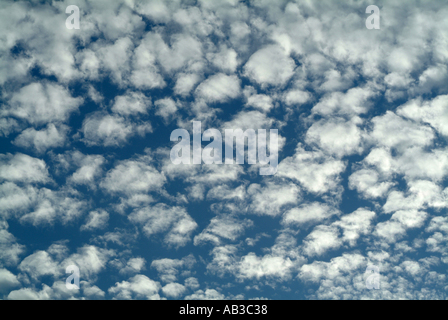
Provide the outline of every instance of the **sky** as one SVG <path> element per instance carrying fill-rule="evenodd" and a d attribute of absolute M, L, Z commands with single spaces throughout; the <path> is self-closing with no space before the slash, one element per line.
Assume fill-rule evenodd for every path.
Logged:
<path fill-rule="evenodd" d="M 0 299 L 227 299 L 339 299 L 447 299 L 448 232 L 448 1 L 310 1 L 236 0 L 164 1 L 116 0 L 18 1 L 0 1 Z M 262 164 L 173 164 L 169 151 L 178 143 L 169 139 L 174 129 L 185 129 L 192 135 L 193 121 L 200 121 L 203 129 L 278 130 L 278 167 L 274 175 L 259 175 Z M 379 7 L 379 29 L 366 27 L 368 5 Z M 79 290 L 67 287 L 67 266 L 79 268 Z M 79 29 L 66 27 L 69 5 L 79 7 Z M 378 280 L 376 288 L 368 285 L 372 279 Z"/>

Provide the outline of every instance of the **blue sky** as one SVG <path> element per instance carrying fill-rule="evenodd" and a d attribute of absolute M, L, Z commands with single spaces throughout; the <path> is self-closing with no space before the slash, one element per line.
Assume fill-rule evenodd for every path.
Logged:
<path fill-rule="evenodd" d="M 0 5 L 0 299 L 445 299 L 447 289 L 448 177 L 448 68 L 448 5 L 442 1 L 246 1 L 2 1 Z M 258 175 L 260 165 L 172 164 L 170 133 L 180 127 L 192 133 L 192 121 L 201 121 L 202 129 L 278 129 L 278 169 L 275 175 Z M 380 29 L 366 29 L 366 7 L 374 3 L 380 10 Z M 66 266 L 75 265 L 80 269 L 80 290 L 66 288 Z M 67 6 L 76 5 L 80 11 L 80 29 L 66 28 Z M 380 289 L 367 289 L 367 266 L 378 266 Z"/>

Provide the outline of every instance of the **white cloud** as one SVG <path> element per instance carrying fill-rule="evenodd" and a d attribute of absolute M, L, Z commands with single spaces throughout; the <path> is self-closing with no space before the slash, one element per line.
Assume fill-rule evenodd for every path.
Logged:
<path fill-rule="evenodd" d="M 18 123 L 15 119 L 2 117 L 1 119 L 0 117 L 0 136 L 4 136 L 6 137 L 11 133 L 15 131 L 19 131 L 20 129 L 20 127 Z"/>
<path fill-rule="evenodd" d="M 383 222 L 377 224 L 374 233 L 388 242 L 395 242 L 405 236 L 407 229 L 411 228 L 415 228 L 422 227 L 424 222 L 427 218 L 428 214 L 426 212 L 414 210 L 400 210 L 393 214 L 390 220 Z"/>
<path fill-rule="evenodd" d="M 62 261 L 60 265 L 60 268 L 64 273 L 67 266 L 72 265 L 78 265 L 80 272 L 80 278 L 85 279 L 90 279 L 95 278 L 97 274 L 105 268 L 107 263 L 111 257 L 113 257 L 115 254 L 114 250 L 100 248 L 93 245 L 85 245 L 77 249 L 77 253 L 72 254 L 67 258 Z"/>
<path fill-rule="evenodd" d="M 109 218 L 109 213 L 104 210 L 100 209 L 97 211 L 92 211 L 90 212 L 85 224 L 81 226 L 80 230 L 83 231 L 91 231 L 97 229 L 104 229 L 107 225 Z"/>
<path fill-rule="evenodd" d="M 148 164 L 148 159 L 143 157 L 139 160 L 126 160 L 119 163 L 112 169 L 108 171 L 105 178 L 101 181 L 100 186 L 110 193 L 122 193 L 131 195 L 137 193 L 145 193 L 149 191 L 159 191 L 164 184 L 166 179 L 163 174 L 159 173 L 153 166 Z"/>
<path fill-rule="evenodd" d="M 84 139 L 82 139 L 87 145 L 92 146 L 98 145 L 119 147 L 128 141 L 129 138 L 138 134 L 143 137 L 148 132 L 152 132 L 152 127 L 149 122 L 145 122 L 138 124 L 116 115 L 111 115 L 98 112 L 86 117 L 82 126 L 82 131 L 84 135 Z"/>
<path fill-rule="evenodd" d="M 138 273 L 142 271 L 145 267 L 146 261 L 144 258 L 138 257 L 137 258 L 133 258 L 129 259 L 124 267 L 120 269 L 119 273 L 121 274 Z"/>
<path fill-rule="evenodd" d="M 205 291 L 203 290 L 199 290 L 194 293 L 194 294 L 186 296 L 184 300 L 224 300 L 225 296 L 221 293 L 214 289 L 206 289 Z"/>
<path fill-rule="evenodd" d="M 256 214 L 274 216 L 281 214 L 285 206 L 295 204 L 299 202 L 301 198 L 300 195 L 300 189 L 294 183 L 284 184 L 276 184 L 270 182 L 263 186 L 256 184 L 252 184 L 247 188 L 247 193 L 251 196 L 252 200 L 249 211 Z"/>
<path fill-rule="evenodd" d="M 25 246 L 22 245 L 16 242 L 16 238 L 7 230 L 9 226 L 7 222 L 0 220 L 0 266 L 12 266 L 16 265 L 20 261 L 19 257 L 25 250 Z"/>
<path fill-rule="evenodd" d="M 365 235 L 368 236 L 371 231 L 372 225 L 372 221 L 376 216 L 375 212 L 371 211 L 361 208 L 349 214 L 343 215 L 340 220 L 333 223 L 332 225 L 341 227 L 343 231 L 342 239 L 349 242 L 351 246 L 354 246 L 361 235 Z"/>
<path fill-rule="evenodd" d="M 182 269 L 192 269 L 196 264 L 196 260 L 192 254 L 189 255 L 180 259 L 172 259 L 166 258 L 155 260 L 153 260 L 151 264 L 151 268 L 155 268 L 157 271 L 161 280 L 169 283 L 177 281 L 178 275 Z M 192 283 L 190 287 L 195 287 L 198 279 L 192 278 L 186 279 L 186 283 Z"/>
<path fill-rule="evenodd" d="M 15 275 L 8 270 L 3 268 L 0 268 L 0 293 L 7 292 L 12 289 L 16 287 L 20 286 L 20 283 Z"/>
<path fill-rule="evenodd" d="M 96 178 L 98 178 L 102 173 L 101 168 L 105 161 L 104 157 L 100 155 L 89 155 L 85 156 L 80 154 L 80 160 L 76 159 L 78 163 L 79 167 L 67 180 L 76 184 L 92 184 Z"/>
<path fill-rule="evenodd" d="M 246 219 L 242 220 L 227 216 L 220 217 L 216 217 L 212 218 L 209 225 L 198 235 L 194 237 L 194 245 L 200 245 L 207 242 L 211 242 L 217 245 L 221 244 L 222 239 L 235 240 L 242 235 L 246 228 L 251 227 L 253 223 L 251 220 Z"/>
<path fill-rule="evenodd" d="M 446 106 L 448 105 L 448 95 L 441 95 L 436 97 L 430 101 L 422 101 L 422 99 L 414 99 L 399 107 L 397 111 L 397 114 L 415 121 L 419 121 L 424 123 L 428 123 L 440 133 L 443 135 L 448 136 L 448 110 Z"/>
<path fill-rule="evenodd" d="M 167 5 L 168 4 L 161 0 L 150 1 L 152 2 L 140 1 L 136 1 L 136 9 L 139 13 L 144 15 L 154 22 L 161 23 L 165 23 L 170 20 L 171 12 Z"/>
<path fill-rule="evenodd" d="M 176 283 L 169 283 L 162 288 L 162 292 L 167 296 L 173 298 L 178 298 L 186 292 L 186 288 L 182 284 Z"/>
<path fill-rule="evenodd" d="M 29 186 L 25 188 L 21 188 L 15 184 L 11 182 L 6 182 L 0 185 L 0 213 L 5 217 L 9 217 L 9 215 L 26 210 L 28 208 L 35 202 L 37 194 L 37 190 L 33 187 Z"/>
<path fill-rule="evenodd" d="M 82 199 L 76 191 L 69 189 L 57 191 L 53 191 L 47 188 L 43 188 L 38 190 L 35 200 L 32 204 L 34 205 L 33 210 L 28 210 L 27 213 L 20 217 L 20 222 L 25 223 L 30 223 L 35 226 L 46 224 L 52 224 L 57 220 L 61 221 L 64 225 L 74 220 L 83 214 L 87 207 L 86 201 Z"/>
<path fill-rule="evenodd" d="M 397 159 L 396 164 L 396 170 L 405 175 L 406 180 L 427 179 L 435 181 L 441 181 L 448 173 L 448 154 L 446 149 L 434 149 L 429 152 L 426 152 L 420 148 L 409 148 L 404 152 L 402 156 Z"/>
<path fill-rule="evenodd" d="M 375 170 L 367 169 L 362 169 L 355 172 L 349 177 L 349 185 L 350 189 L 356 189 L 358 193 L 362 194 L 365 198 L 374 198 L 383 197 L 395 183 L 388 181 L 381 181 L 381 177 Z"/>
<path fill-rule="evenodd" d="M 270 129 L 279 129 L 278 126 L 274 126 L 274 124 L 281 125 L 281 124 L 273 119 L 268 117 L 263 113 L 257 110 L 255 111 L 242 111 L 235 115 L 231 121 L 225 122 L 222 126 L 223 129 L 232 129 L 234 130 L 239 129 L 244 130 L 251 129 L 255 130 L 262 129 L 266 129 L 268 134 Z M 281 137 L 279 137 L 279 148 L 282 144 L 281 141 Z M 267 140 L 267 145 L 270 145 L 268 141 Z M 223 134 L 223 139 L 225 136 Z"/>
<path fill-rule="evenodd" d="M 64 271 L 59 266 L 57 262 L 45 251 L 38 251 L 28 256 L 22 261 L 18 267 L 18 269 L 29 274 L 32 277 L 36 279 L 40 278 L 42 276 L 48 275 L 52 276 L 56 278 Z"/>
<path fill-rule="evenodd" d="M 365 266 L 365 257 L 359 254 L 353 253 L 344 253 L 343 255 L 335 258 L 331 258 L 330 262 L 316 261 L 310 264 L 306 264 L 302 266 L 300 272 L 298 276 L 301 280 L 306 281 L 319 282 L 325 279 L 332 279 L 340 277 L 344 274 L 350 273 L 359 268 Z"/>
<path fill-rule="evenodd" d="M 31 124 L 38 125 L 56 121 L 66 121 L 72 112 L 76 111 L 83 102 L 81 97 L 73 98 L 68 90 L 61 85 L 44 82 L 35 82 L 23 87 L 17 92 L 13 94 L 9 102 L 10 107 L 6 112 L 7 114 L 27 121 Z"/>
<path fill-rule="evenodd" d="M 34 183 L 44 183 L 50 181 L 48 170 L 46 164 L 43 160 L 37 159 L 21 153 L 17 153 L 13 155 L 9 154 L 0 154 L 0 179 L 5 180 L 17 182 Z"/>
<path fill-rule="evenodd" d="M 339 176 L 345 169 L 345 163 L 341 161 L 325 155 L 319 151 L 306 151 L 300 143 L 296 149 L 296 154 L 292 157 L 288 157 L 281 161 L 278 167 L 277 176 L 290 178 L 300 182 L 302 186 L 310 192 L 320 194 L 336 189 L 340 180 Z"/>
<path fill-rule="evenodd" d="M 195 91 L 197 98 L 202 99 L 209 103 L 224 102 L 231 99 L 234 99 L 240 95 L 241 91 L 239 78 L 236 76 L 230 76 L 220 73 L 218 73 L 208 78 L 197 87 Z"/>
<path fill-rule="evenodd" d="M 124 95 L 118 96 L 115 97 L 113 107 L 112 105 L 111 110 L 115 113 L 125 116 L 142 114 L 146 114 L 150 106 L 151 108 L 151 99 L 147 97 L 143 94 L 138 92 L 128 92 Z"/>
<path fill-rule="evenodd" d="M 51 288 L 48 286 L 44 284 L 43 287 L 42 291 L 37 292 L 30 288 L 24 288 L 17 290 L 11 291 L 8 296 L 8 300 L 49 300 L 50 298 Z"/>
<path fill-rule="evenodd" d="M 434 134 L 432 129 L 426 126 L 416 124 L 405 120 L 388 110 L 385 115 L 373 118 L 372 121 L 374 128 L 371 134 L 376 143 L 390 148 L 396 148 L 400 151 L 415 146 L 427 146 L 431 144 L 434 138 Z"/>
<path fill-rule="evenodd" d="M 41 153 L 45 152 L 48 149 L 64 146 L 66 139 L 66 135 L 69 130 L 67 126 L 62 125 L 58 127 L 51 123 L 46 126 L 46 128 L 41 130 L 37 131 L 33 128 L 29 128 L 23 131 L 12 143 L 20 147 L 27 148 L 33 148 L 36 152 Z"/>
<path fill-rule="evenodd" d="M 367 87 L 356 87 L 348 90 L 345 94 L 340 92 L 333 92 L 326 95 L 313 107 L 312 111 L 316 114 L 329 116 L 334 114 L 343 115 L 341 116 L 364 114 L 369 110 L 371 104 L 368 100 L 375 96 L 375 92 L 371 89 Z"/>
<path fill-rule="evenodd" d="M 101 41 L 92 45 L 92 47 L 96 52 L 98 56 L 100 63 L 100 68 L 110 72 L 111 79 L 120 86 L 124 86 L 130 71 L 130 59 L 132 50 L 134 46 L 132 41 L 128 37 L 124 37 L 115 41 L 115 43 L 110 45 L 106 45 Z"/>
<path fill-rule="evenodd" d="M 246 86 L 243 92 L 246 98 L 247 102 L 246 101 L 246 106 L 250 106 L 260 110 L 260 111 L 264 112 L 268 112 L 274 107 L 273 100 L 269 95 L 261 94 L 256 94 L 256 92 L 254 88 L 250 86 Z"/>
<path fill-rule="evenodd" d="M 227 46 L 222 46 L 217 53 L 209 53 L 206 58 L 216 67 L 222 71 L 231 73 L 235 72 L 238 65 L 237 53 L 234 49 L 226 47 Z"/>
<path fill-rule="evenodd" d="M 85 281 L 80 281 L 80 283 L 82 290 L 83 294 L 90 299 L 98 298 L 99 299 L 104 299 L 105 297 L 105 292 L 98 287 L 94 285 L 91 285 L 89 282 Z"/>
<path fill-rule="evenodd" d="M 171 121 L 174 118 L 179 106 L 173 99 L 169 98 L 166 98 L 162 99 L 156 100 L 154 104 L 157 109 L 156 114 L 160 116 L 167 122 Z"/>
<path fill-rule="evenodd" d="M 17 266 L 25 249 L 8 230 L 6 221 L 0 222 L 0 286 L 6 288 L 4 299 L 51 299 L 104 298 L 107 291 L 114 299 L 160 298 L 159 294 L 170 298 L 217 299 L 245 297 L 225 294 L 234 284 L 211 287 L 213 276 L 231 275 L 247 289 L 263 290 L 263 284 L 283 291 L 294 290 L 289 281 L 296 274 L 305 284 L 302 296 L 314 299 L 446 299 L 446 276 L 438 270 L 448 263 L 447 226 L 443 213 L 448 205 L 448 155 L 443 138 L 448 135 L 447 91 L 448 33 L 447 11 L 442 2 L 406 5 L 398 1 L 381 7 L 381 24 L 390 32 L 373 32 L 364 27 L 366 15 L 355 2 L 342 6 L 326 2 L 276 2 L 200 1 L 193 5 L 185 2 L 139 1 L 82 2 L 81 30 L 64 29 L 65 2 L 2 2 L 0 13 L 0 82 L 4 108 L 0 112 L 0 133 L 14 150 L 23 148 L 43 156 L 42 160 L 18 153 L 0 155 L 0 216 L 32 227 L 61 221 L 65 228 L 78 218 L 83 230 L 104 227 L 109 213 L 90 206 L 103 196 L 109 206 L 137 224 L 105 231 L 90 240 L 101 246 L 117 245 L 123 249 L 113 261 L 114 251 L 86 245 L 70 256 L 67 245 L 55 242 L 48 250 L 31 253 L 20 263 L 17 276 L 2 267 Z M 107 148 L 107 154 L 89 155 L 69 151 L 56 155 L 50 149 L 85 143 L 89 147 L 123 147 L 128 141 L 140 141 L 152 128 L 146 117 L 153 117 L 150 101 L 154 99 L 155 133 L 163 132 L 162 124 L 188 128 L 193 117 L 215 127 L 283 129 L 280 139 L 281 162 L 275 177 L 254 179 L 255 166 L 216 166 L 172 165 L 161 137 L 154 158 L 143 156 L 125 160 L 128 149 Z M 144 269 L 145 260 L 132 252 L 141 230 L 154 242 L 165 241 L 167 251 L 151 263 L 166 287 L 140 274 L 107 289 L 92 284 L 108 264 L 118 266 L 117 274 L 134 275 Z M 214 246 L 208 258 L 202 254 L 197 258 L 209 271 L 199 279 L 206 287 L 200 290 L 194 256 L 175 260 L 179 246 L 189 254 L 187 244 L 195 234 L 196 244 L 208 241 Z M 64 281 L 56 279 L 52 286 L 37 284 L 41 278 L 64 277 L 65 263 L 79 264 L 83 279 L 79 293 L 67 292 Z M 381 290 L 365 289 L 365 266 L 373 262 L 381 267 Z M 240 214 L 269 215 L 270 224 L 256 224 L 255 234 L 245 234 L 251 223 Z M 203 205 L 210 202 L 210 224 L 200 222 L 189 206 Z M 264 247 L 277 223 L 283 228 L 271 247 Z M 213 108 L 210 104 L 230 102 L 228 110 Z M 366 208 L 346 212 L 360 199 Z M 299 142 L 297 149 L 291 153 L 290 146 Z M 314 288 L 305 287 L 310 280 Z"/>
<path fill-rule="evenodd" d="M 237 277 L 242 278 L 254 278 L 259 279 L 262 277 L 268 277 L 289 278 L 294 264 L 290 259 L 280 256 L 276 256 L 268 254 L 262 257 L 257 257 L 254 253 L 250 253 L 242 258 L 238 266 Z"/>
<path fill-rule="evenodd" d="M 308 92 L 296 89 L 294 90 L 290 90 L 286 92 L 283 96 L 283 100 L 288 106 L 299 105 L 299 106 L 307 102 L 311 99 L 311 95 Z"/>
<path fill-rule="evenodd" d="M 357 117 L 352 117 L 350 121 L 345 121 L 339 118 L 333 118 L 330 120 L 321 120 L 314 123 L 307 131 L 305 140 L 308 145 L 317 145 L 322 150 L 326 151 L 326 152 L 339 158 L 356 153 L 361 153 L 363 149 L 361 145 L 362 137 L 362 133 L 358 125 L 362 124 L 362 120 Z"/>
<path fill-rule="evenodd" d="M 294 71 L 295 65 L 294 61 L 287 55 L 281 47 L 272 45 L 259 50 L 252 55 L 244 67 L 244 75 L 264 87 L 271 85 L 276 86 L 284 85 L 291 77 Z"/>
<path fill-rule="evenodd" d="M 166 245 L 178 247 L 183 246 L 190 240 L 191 233 L 197 228 L 197 224 L 191 217 L 183 207 L 170 207 L 162 203 L 159 203 L 154 206 L 134 210 L 129 216 L 129 220 L 135 223 L 141 224 L 144 232 L 146 236 L 150 237 L 158 233 L 167 232 L 164 239 Z"/>
<path fill-rule="evenodd" d="M 231 188 L 227 185 L 217 185 L 208 191 L 207 195 L 207 199 L 225 200 L 228 199 L 238 199 L 243 200 L 246 196 L 246 192 L 244 184 L 236 188 Z"/>
<path fill-rule="evenodd" d="M 178 75 L 177 73 L 177 78 L 176 83 L 174 89 L 175 94 L 184 96 L 188 96 L 193 89 L 200 80 L 200 76 L 194 73 L 179 73 Z"/>
<path fill-rule="evenodd" d="M 306 225 L 310 223 L 318 223 L 339 213 L 337 209 L 330 206 L 326 204 L 317 202 L 312 202 L 314 203 L 302 204 L 301 206 L 293 208 L 287 211 L 283 216 L 282 223 L 286 225 Z"/>
<path fill-rule="evenodd" d="M 146 276 L 138 274 L 131 278 L 127 281 L 118 282 L 112 287 L 108 289 L 108 292 L 113 295 L 117 299 L 124 299 L 129 300 L 135 298 L 144 298 L 150 300 L 160 300 L 158 293 L 161 287 L 159 282 L 152 280 Z"/>
<path fill-rule="evenodd" d="M 408 182 L 408 187 L 407 196 L 401 191 L 394 190 L 389 193 L 387 200 L 382 209 L 387 213 L 389 213 L 401 210 L 413 209 L 418 210 L 424 208 L 431 207 L 437 210 L 448 206 L 448 202 L 440 186 L 430 181 L 422 180 L 415 181 Z"/>
<path fill-rule="evenodd" d="M 319 225 L 305 238 L 303 248 L 304 253 L 309 256 L 319 256 L 323 254 L 329 250 L 338 248 L 342 245 L 342 241 L 339 237 L 339 233 L 338 229 L 332 226 Z"/>
<path fill-rule="evenodd" d="M 185 279 L 185 287 L 195 290 L 195 289 L 199 288 L 200 285 L 199 284 L 198 279 L 193 277 L 188 277 L 190 278 Z"/>

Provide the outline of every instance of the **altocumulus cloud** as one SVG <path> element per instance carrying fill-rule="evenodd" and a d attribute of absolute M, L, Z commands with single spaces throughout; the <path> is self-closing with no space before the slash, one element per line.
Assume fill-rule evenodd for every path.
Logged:
<path fill-rule="evenodd" d="M 381 29 L 366 29 L 366 0 L 343 4 L 327 1 L 199 1 L 195 4 L 176 1 L 77 1 L 37 2 L 5 0 L 0 7 L 0 299 L 446 299 L 448 252 L 448 152 L 448 51 L 448 7 L 442 0 L 424 4 L 419 1 L 376 1 L 381 11 Z M 278 171 L 273 176 L 258 176 L 259 165 L 174 165 L 170 160 L 170 133 L 178 127 L 192 132 L 192 121 L 202 121 L 202 129 L 278 129 Z M 365 284 L 367 265 L 380 267 L 380 290 L 368 290 Z M 67 290 L 65 269 L 72 264 L 80 269 L 80 290 Z M 65 8 L 76 4 L 81 11 L 80 29 L 67 29 Z"/>

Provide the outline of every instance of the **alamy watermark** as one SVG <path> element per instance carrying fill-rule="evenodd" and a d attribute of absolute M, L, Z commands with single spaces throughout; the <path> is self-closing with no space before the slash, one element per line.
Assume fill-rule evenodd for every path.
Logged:
<path fill-rule="evenodd" d="M 247 158 L 249 164 L 257 164 L 257 149 L 258 151 L 258 162 L 263 165 L 269 164 L 269 167 L 261 167 L 259 170 L 260 175 L 272 175 L 277 172 L 278 160 L 278 129 L 270 129 L 269 146 L 270 155 L 267 157 L 267 142 L 266 129 L 257 129 L 257 135 L 254 129 L 248 129 L 244 131 L 241 129 L 225 129 L 225 165 L 234 164 L 234 137 L 236 148 L 236 164 L 244 164 L 245 152 L 245 138 L 247 138 L 248 144 Z M 223 139 L 220 131 L 216 129 L 207 129 L 201 134 L 201 121 L 193 121 L 193 133 L 192 156 L 193 164 L 222 164 L 222 149 Z M 182 140 L 172 148 L 170 154 L 170 158 L 173 164 L 190 164 L 190 135 L 188 131 L 184 129 L 175 129 L 171 134 L 170 141 L 178 141 L 179 136 Z M 214 140 L 202 149 L 201 144 L 202 141 L 210 141 L 212 136 Z"/>
<path fill-rule="evenodd" d="M 368 265 L 365 272 L 368 276 L 365 281 L 367 289 L 376 289 L 376 290 L 380 289 L 380 276 L 379 267 L 374 265 Z"/>
<path fill-rule="evenodd" d="M 366 9 L 366 13 L 370 13 L 369 14 L 373 12 L 374 13 L 369 16 L 368 16 L 365 22 L 367 29 L 380 29 L 380 11 L 378 7 L 374 5 L 369 5 Z"/>
<path fill-rule="evenodd" d="M 66 8 L 66 13 L 69 14 L 73 12 L 66 20 L 66 28 L 69 29 L 80 29 L 80 23 L 79 21 L 80 17 L 79 12 L 79 8 L 75 5 L 71 5 Z"/>
<path fill-rule="evenodd" d="M 66 280 L 66 288 L 70 290 L 77 289 L 81 288 L 80 287 L 80 273 L 79 268 L 75 265 L 69 265 L 66 269 L 66 273 L 68 274 L 72 273 L 71 274 Z M 73 279 L 73 283 L 72 285 L 72 281 Z"/>

